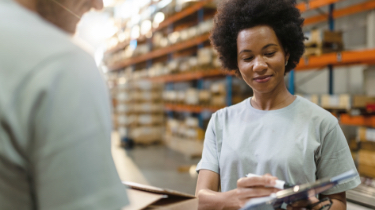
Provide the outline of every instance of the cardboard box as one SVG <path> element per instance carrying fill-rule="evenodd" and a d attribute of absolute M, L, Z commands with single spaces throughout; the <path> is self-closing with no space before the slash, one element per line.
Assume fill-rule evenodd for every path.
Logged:
<path fill-rule="evenodd" d="M 375 142 L 375 129 L 371 128 L 361 127 L 359 127 L 357 131 L 357 137 L 359 141 L 370 141 Z"/>
<path fill-rule="evenodd" d="M 366 141 L 364 142 L 360 142 L 360 146 L 361 150 L 371 151 L 375 152 L 375 142 Z"/>
<path fill-rule="evenodd" d="M 374 151 L 360 150 L 358 153 L 358 163 L 361 164 L 369 166 L 372 166 L 374 169 L 375 171 L 375 153 Z"/>
<path fill-rule="evenodd" d="M 357 139 L 360 141 L 366 141 L 366 134 L 367 128 L 365 127 L 358 127 L 357 132 Z"/>
<path fill-rule="evenodd" d="M 166 136 L 165 141 L 167 147 L 173 150 L 181 153 L 189 157 L 199 157 L 202 155 L 203 147 L 203 142 L 199 141 L 195 141 L 181 138 L 174 136 Z"/>
<path fill-rule="evenodd" d="M 375 97 L 373 97 L 362 95 L 356 95 L 354 96 L 353 97 L 353 103 L 352 107 L 355 108 L 365 108 L 368 103 L 375 103 Z"/>
<path fill-rule="evenodd" d="M 224 95 L 219 95 L 217 96 L 213 96 L 211 100 L 211 104 L 215 106 L 225 106 L 226 104 L 226 96 Z"/>
<path fill-rule="evenodd" d="M 370 96 L 375 97 L 375 66 L 372 66 L 365 70 L 364 71 L 364 87 L 366 95 Z"/>
<path fill-rule="evenodd" d="M 337 95 L 328 95 L 326 94 L 321 96 L 321 106 L 324 108 L 343 109 L 350 109 L 351 105 L 351 99 L 350 95 L 345 94 Z"/>
<path fill-rule="evenodd" d="M 198 209 L 198 200 L 195 196 L 171 190 L 154 187 L 130 182 L 122 182 L 129 187 L 128 192 L 128 196 L 130 201 L 130 205 L 122 209 L 123 210 L 153 209 L 176 210 L 194 210 Z"/>
<path fill-rule="evenodd" d="M 375 178 L 375 167 L 373 166 L 371 166 L 363 164 L 359 164 L 358 167 L 358 171 L 361 176 L 372 177 L 370 178 Z"/>

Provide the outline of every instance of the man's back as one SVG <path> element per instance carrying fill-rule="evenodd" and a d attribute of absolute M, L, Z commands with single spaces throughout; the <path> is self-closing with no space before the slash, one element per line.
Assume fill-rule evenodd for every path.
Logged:
<path fill-rule="evenodd" d="M 37 15 L 24 9 L 10 0 L 0 0 L 0 35 L 2 40 L 0 44 L 0 209 L 118 209 L 127 203 L 125 191 L 115 170 L 110 151 L 110 121 L 108 97 L 104 83 L 91 57 L 72 43 L 68 35 L 44 21 Z"/>

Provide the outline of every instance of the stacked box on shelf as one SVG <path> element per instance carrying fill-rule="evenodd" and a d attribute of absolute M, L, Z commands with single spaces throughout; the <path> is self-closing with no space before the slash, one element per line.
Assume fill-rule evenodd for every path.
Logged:
<path fill-rule="evenodd" d="M 299 95 L 302 97 L 317 105 L 318 105 L 320 104 L 319 97 L 317 94 L 312 94 L 308 95 L 304 94 L 306 95 Z"/>
<path fill-rule="evenodd" d="M 146 144 L 161 141 L 163 136 L 164 128 L 164 107 L 161 99 L 162 91 L 162 85 L 160 84 L 152 83 L 148 81 L 136 81 L 134 82 L 129 82 L 119 86 L 117 93 L 118 93 L 117 98 L 118 103 L 116 108 L 118 124 L 118 128 L 120 135 L 122 138 L 126 137 L 134 140 L 135 143 L 141 143 Z"/>
<path fill-rule="evenodd" d="M 305 36 L 309 38 L 308 39 L 305 43 L 305 51 L 304 56 L 316 55 L 319 56 L 326 53 L 343 51 L 344 47 L 343 42 L 342 32 L 336 31 L 331 31 L 319 29 L 316 29 L 311 31 L 307 33 L 305 33 Z"/>
<path fill-rule="evenodd" d="M 371 128 L 359 127 L 358 130 L 358 139 L 360 142 L 360 149 L 358 152 L 358 167 L 359 173 L 363 176 L 368 177 L 375 178 L 375 129 Z"/>
<path fill-rule="evenodd" d="M 165 142 L 167 146 L 171 149 L 181 153 L 187 156 L 192 157 L 200 156 L 202 153 L 203 147 L 204 133 L 203 129 L 199 128 L 198 119 L 193 117 L 188 117 L 182 121 L 171 118 L 167 120 Z"/>
<path fill-rule="evenodd" d="M 210 88 L 211 94 L 211 104 L 215 106 L 224 106 L 226 105 L 227 87 L 225 82 L 215 82 L 217 83 L 213 83 Z"/>
<path fill-rule="evenodd" d="M 346 110 L 355 109 L 365 109 L 366 105 L 370 104 L 375 103 L 375 97 L 363 95 L 354 95 L 344 94 L 334 95 L 324 94 L 320 95 L 314 94 L 310 94 L 312 95 L 303 95 L 301 96 L 320 106 L 326 109 L 342 109 Z"/>
<path fill-rule="evenodd" d="M 351 107 L 351 101 L 352 97 L 348 94 L 333 95 L 323 94 L 322 96 L 321 94 L 320 103 L 321 107 L 325 108 L 326 109 L 342 109 L 349 110 Z"/>

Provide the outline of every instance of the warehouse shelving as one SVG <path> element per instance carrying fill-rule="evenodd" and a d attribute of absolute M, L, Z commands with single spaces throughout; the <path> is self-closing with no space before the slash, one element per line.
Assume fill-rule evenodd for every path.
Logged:
<path fill-rule="evenodd" d="M 155 32 L 167 27 L 178 21 L 183 19 L 202 9 L 203 9 L 208 5 L 214 1 L 212 0 L 203 0 L 205 1 L 200 1 L 193 5 L 169 17 L 162 22 L 161 22 L 157 28 L 152 29 L 152 32 Z M 117 46 L 105 52 L 105 54 L 111 54 L 125 48 L 125 47 L 129 45 L 130 41 L 128 40 L 118 44 Z M 147 39 L 143 36 L 142 36 L 136 40 L 139 42 L 145 39 Z M 117 69 L 113 69 L 111 70 L 115 70 Z"/>
<path fill-rule="evenodd" d="M 341 114 L 340 117 L 340 123 L 346 125 L 361 126 L 374 127 L 375 129 L 375 116 L 362 116 L 364 115 L 356 116 L 352 116 L 348 114 Z"/>
<path fill-rule="evenodd" d="M 167 19 L 161 23 L 160 23 L 158 28 L 153 30 L 155 31 L 159 30 L 168 26 L 176 22 L 177 21 L 182 19 L 194 13 L 203 8 L 210 3 L 214 2 L 212 1 L 214 0 L 203 0 L 205 1 L 200 1 L 180 12 L 179 12 L 172 16 Z"/>
<path fill-rule="evenodd" d="M 209 40 L 209 34 L 205 34 L 191 40 L 173 45 L 165 48 L 159 49 L 143 55 L 126 59 L 122 61 L 109 66 L 108 65 L 110 71 L 118 70 L 125 67 L 169 54 L 177 51 L 186 49 L 200 44 Z M 364 50 L 362 53 L 358 52 L 345 52 L 341 54 L 343 59 L 343 62 L 339 62 L 340 54 L 323 55 L 323 57 L 313 57 L 306 59 L 302 59 L 301 63 L 296 69 L 304 69 L 315 68 L 322 65 L 323 62 L 330 63 L 337 62 L 335 63 L 343 65 L 354 63 L 354 59 L 346 58 L 349 55 L 353 55 L 361 62 L 371 62 L 375 57 L 374 50 Z M 375 8 L 375 0 L 363 3 L 339 10 L 333 12 L 333 18 L 336 18 L 355 13 L 368 10 Z M 179 20 L 197 11 L 207 4 L 211 2 L 210 0 L 199 2 L 181 12 L 167 19 L 161 23 L 158 29 L 165 27 L 169 23 L 173 23 L 173 21 Z M 305 19 L 305 25 L 327 20 L 327 14 Z M 317 4 L 323 6 L 334 1 L 334 0 L 313 0 L 309 2 L 310 6 L 310 9 L 317 8 Z M 302 8 L 305 3 L 297 5 Z M 346 63 L 345 60 L 351 60 Z M 364 59 L 360 57 L 364 55 Z M 308 64 L 304 61 L 308 60 Z M 367 57 L 369 61 L 366 61 Z"/>
<path fill-rule="evenodd" d="M 355 5 L 349 6 L 349 7 L 337 10 L 332 13 L 333 18 L 338 18 L 350 15 L 357 13 L 366 11 L 370 10 L 375 9 L 375 1 L 371 1 L 373 0 Z M 304 22 L 304 26 L 317 23 L 326 21 L 328 17 L 328 15 L 317 15 L 317 16 L 306 18 Z"/>
<path fill-rule="evenodd" d="M 211 106 L 191 105 L 177 104 L 175 104 L 167 103 L 166 105 L 165 103 L 165 109 L 169 111 L 183 112 L 200 113 L 204 111 L 209 111 L 214 112 L 225 107 Z"/>
<path fill-rule="evenodd" d="M 299 12 L 304 12 L 308 10 L 315 9 L 331 4 L 336 3 L 343 0 L 311 0 L 307 2 L 300 3 L 297 5 L 295 6 L 301 11 Z"/>
<path fill-rule="evenodd" d="M 368 49 L 370 50 L 352 51 L 347 51 L 335 53 L 324 54 L 320 56 L 311 56 L 306 58 L 302 58 L 295 71 L 300 71 L 329 66 L 338 66 L 360 64 L 375 64 L 375 49 Z M 205 34 L 193 39 L 164 48 L 155 50 L 149 53 L 139 56 L 127 59 L 115 64 L 109 66 L 109 70 L 118 70 L 128 66 L 144 62 L 182 50 L 196 46 L 209 40 L 209 34 Z M 165 82 L 175 82 L 197 80 L 210 77 L 222 76 L 229 75 L 218 69 L 213 69 L 211 70 L 206 70 L 175 74 L 161 76 L 150 78 L 152 81 Z M 156 30 L 159 30 L 168 26 L 198 11 L 208 4 L 212 2 L 212 0 L 207 0 L 198 2 L 179 13 L 173 15 L 162 22 Z M 359 4 L 335 11 L 331 11 L 332 18 L 336 18 L 375 8 L 375 1 L 371 1 Z M 301 3 L 296 6 L 303 12 L 311 9 L 315 9 L 323 6 L 330 5 L 339 1 L 340 0 L 311 0 L 306 3 Z M 305 19 L 305 25 L 314 23 L 325 20 L 327 19 L 327 15 L 321 15 Z M 182 109 L 173 109 L 177 111 Z"/>
<path fill-rule="evenodd" d="M 310 70 L 314 68 L 320 68 L 325 67 L 328 65 L 338 66 L 364 64 L 375 64 L 375 49 L 368 49 L 370 50 L 349 51 L 345 51 L 336 53 L 332 53 L 324 54 L 320 56 L 311 56 L 306 58 L 302 58 L 296 68 L 296 71 Z M 229 73 L 219 69 L 213 69 L 209 70 L 198 70 L 190 72 L 153 77 L 149 78 L 151 80 L 157 82 L 174 82 L 195 80 L 199 79 L 219 76 L 230 75 L 234 75 L 234 73 Z"/>
<path fill-rule="evenodd" d="M 143 55 L 131 58 L 129 58 L 125 60 L 115 64 L 108 67 L 110 71 L 111 70 L 117 70 L 137 63 L 144 62 L 151 59 L 159 57 L 164 55 L 168 55 L 170 53 L 181 50 L 186 49 L 190 47 L 196 46 L 201 43 L 209 40 L 209 34 L 205 34 L 190 40 L 180 43 L 164 48 L 159 49 Z"/>
<path fill-rule="evenodd" d="M 329 93 L 333 94 L 333 67 L 351 65 L 364 64 L 375 65 L 375 48 L 355 51 L 346 51 L 334 53 L 324 54 L 320 56 L 312 56 L 301 59 L 299 65 L 295 68 L 295 72 L 316 69 L 322 69 L 328 66 L 330 69 L 330 88 Z M 375 9 L 375 1 L 373 0 L 349 6 L 345 8 L 334 10 L 334 4 L 343 0 L 311 0 L 297 5 L 301 12 L 319 8 L 325 6 L 329 6 L 329 10 L 328 14 L 319 15 L 311 17 L 307 17 L 304 22 L 304 26 L 327 21 L 332 31 L 334 28 L 334 19 L 369 10 Z M 209 34 L 204 34 L 193 39 L 164 48 L 154 50 L 146 54 L 126 59 L 109 66 L 109 70 L 113 71 L 117 71 L 129 66 L 141 63 L 145 63 L 149 61 L 160 57 L 169 55 L 169 59 L 174 57 L 170 54 L 190 48 L 197 47 L 203 43 L 209 41 Z M 227 77 L 228 87 L 230 87 L 232 74 L 226 73 L 219 69 L 203 70 L 197 70 L 190 72 L 175 74 L 171 74 L 149 78 L 151 80 L 157 82 L 169 83 L 187 81 L 198 80 L 198 85 L 203 78 L 220 77 Z M 207 5 L 213 2 L 212 0 L 199 1 L 182 11 L 171 16 L 162 22 L 153 32 L 169 27 L 174 28 L 177 23 L 181 23 L 181 20 L 200 12 Z M 343 111 L 335 112 L 341 124 L 358 126 L 375 127 L 375 116 L 371 115 L 365 115 L 353 116 Z M 199 114 L 205 111 L 214 112 L 223 107 L 175 104 L 171 103 L 164 103 L 165 111 L 180 112 L 187 112 Z M 110 54 L 124 48 L 130 43 L 125 42 L 106 52 Z M 291 92 L 294 93 L 294 74 L 292 70 L 290 74 L 292 79 L 290 81 Z M 141 37 L 136 41 L 144 42 L 145 37 Z M 350 193 L 355 191 L 349 191 L 348 199 L 354 198 Z M 229 99 L 231 92 L 228 88 Z"/>
<path fill-rule="evenodd" d="M 174 74 L 167 75 L 155 77 L 151 77 L 150 80 L 157 82 L 177 82 L 195 80 L 206 78 L 221 76 L 228 75 L 234 75 L 234 73 L 224 72 L 223 70 L 217 69 L 212 69 L 210 70 L 204 70 L 200 71 L 200 70 L 190 72 Z"/>
<path fill-rule="evenodd" d="M 305 58 L 301 59 L 299 64 L 296 68 L 296 71 L 309 70 L 315 68 L 319 68 L 324 67 L 329 65 L 338 66 L 348 65 L 363 64 L 375 64 L 375 49 L 366 49 L 368 50 L 349 51 L 345 51 L 341 52 L 324 54 L 320 56 L 312 56 Z"/>

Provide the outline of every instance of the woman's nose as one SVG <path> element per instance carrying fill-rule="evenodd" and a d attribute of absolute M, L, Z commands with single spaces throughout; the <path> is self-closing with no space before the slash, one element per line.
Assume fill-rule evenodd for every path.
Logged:
<path fill-rule="evenodd" d="M 255 58 L 253 67 L 253 71 L 258 72 L 266 70 L 268 66 L 267 65 L 265 61 L 262 57 L 259 57 Z"/>

